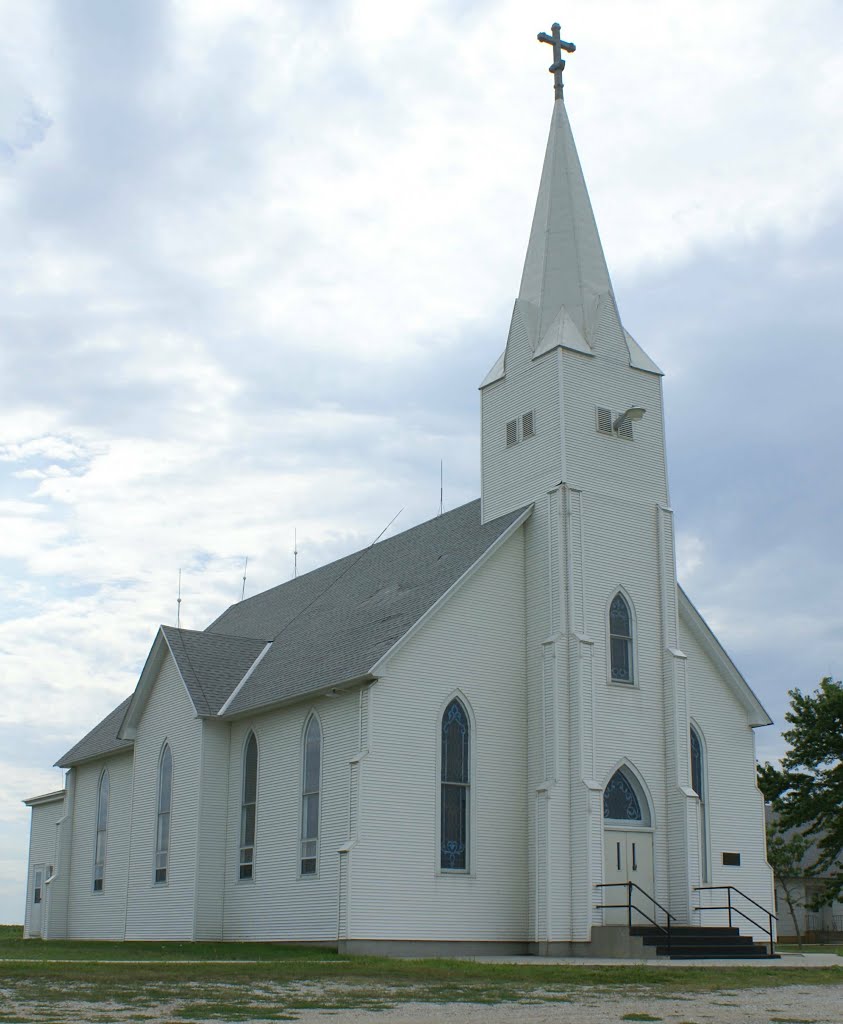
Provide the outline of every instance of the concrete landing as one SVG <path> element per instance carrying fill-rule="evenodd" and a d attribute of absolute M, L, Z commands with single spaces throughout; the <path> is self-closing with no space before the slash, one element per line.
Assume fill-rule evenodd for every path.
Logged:
<path fill-rule="evenodd" d="M 812 968 L 843 967 L 843 958 L 834 954 L 798 953 L 779 953 L 779 959 L 740 960 L 727 959 L 671 960 L 667 958 L 613 958 L 516 956 L 479 956 L 461 957 L 457 959 L 494 963 L 521 963 L 529 965 L 545 965 L 549 967 L 558 967 L 568 965 L 591 966 L 623 966 L 636 965 L 668 969 L 689 967 L 736 967 L 749 969 L 764 968 L 785 969 L 797 967 Z"/>

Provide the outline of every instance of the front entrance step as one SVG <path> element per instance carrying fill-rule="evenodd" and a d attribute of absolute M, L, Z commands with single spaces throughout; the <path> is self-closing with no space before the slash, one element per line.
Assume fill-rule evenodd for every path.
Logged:
<path fill-rule="evenodd" d="M 660 956 L 668 956 L 672 959 L 763 959 L 778 958 L 777 954 L 770 954 L 768 945 L 754 942 L 752 938 L 741 935 L 739 929 L 726 927 L 676 926 L 671 929 L 671 941 L 668 947 L 666 932 L 654 927 L 634 926 L 630 929 L 630 936 L 638 937 L 645 947 L 652 949 Z"/>

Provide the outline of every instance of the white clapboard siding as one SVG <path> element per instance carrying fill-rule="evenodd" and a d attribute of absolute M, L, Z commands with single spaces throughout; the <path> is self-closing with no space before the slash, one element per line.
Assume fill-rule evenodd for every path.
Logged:
<path fill-rule="evenodd" d="M 359 834 L 351 856 L 348 934 L 351 939 L 482 940 L 526 940 L 528 917 L 527 881 L 526 742 L 524 640 L 524 546 L 520 530 L 482 566 L 387 664 L 384 677 L 371 688 L 371 728 L 369 752 L 361 767 Z M 472 718 L 472 757 L 470 870 L 467 874 L 440 872 L 437 848 L 438 768 L 441 748 L 441 717 L 451 696 L 461 695 Z"/>
<path fill-rule="evenodd" d="M 712 885 L 734 885 L 765 907 L 774 910 L 772 873 L 766 861 L 763 797 L 756 785 L 754 733 L 747 723 L 746 712 L 722 680 L 717 670 L 694 637 L 680 624 L 680 638 L 683 651 L 688 657 L 690 716 L 702 738 L 705 747 L 708 796 L 709 843 Z M 744 932 L 763 942 L 765 935 L 745 921 L 735 921 Z M 723 866 L 723 852 L 741 853 L 741 866 Z M 735 904 L 767 926 L 767 918 L 738 899 Z M 724 923 L 724 916 L 711 912 L 701 916 L 702 923 Z M 714 902 L 723 903 L 724 892 L 709 894 L 707 898 Z"/>
<path fill-rule="evenodd" d="M 667 502 L 667 493 L 664 456 L 664 431 L 660 377 L 599 356 L 594 358 L 565 352 L 563 368 L 567 481 L 571 486 L 632 499 L 639 498 L 655 502 Z M 633 405 L 646 409 L 645 417 L 632 423 L 633 441 L 597 431 L 596 409 L 603 406 L 621 414 Z"/>
<path fill-rule="evenodd" d="M 228 773 L 228 818 L 224 896 L 224 937 L 231 940 L 245 939 L 336 942 L 338 929 L 340 847 L 347 843 L 349 823 L 349 767 L 359 747 L 360 699 L 357 689 L 236 722 L 232 724 Z M 308 716 L 318 714 L 322 732 L 322 749 L 318 872 L 317 876 L 300 875 L 303 735 Z M 248 731 L 254 731 L 258 745 L 258 797 L 254 879 L 239 880 L 239 855 L 243 752 Z"/>
<path fill-rule="evenodd" d="M 200 940 L 220 940 L 223 933 L 223 901 L 221 897 L 224 887 L 226 852 L 227 809 L 226 798 L 229 770 L 229 749 L 231 728 L 229 723 L 205 719 L 202 724 L 202 738 L 197 853 L 195 916 L 195 939 Z"/>
<path fill-rule="evenodd" d="M 120 939 L 124 937 L 132 799 L 132 755 L 130 751 L 111 757 L 80 765 L 75 768 L 75 778 L 68 916 L 68 938 Z M 109 800 L 105 866 L 102 891 L 94 892 L 93 885 L 97 808 L 100 779 L 107 769 L 109 777 Z"/>
<path fill-rule="evenodd" d="M 126 931 L 127 939 L 185 940 L 193 938 L 202 727 L 171 656 L 167 654 L 142 715 L 135 740 L 129 885 Z M 165 741 L 169 743 L 173 760 L 173 779 L 168 877 L 164 885 L 154 885 L 154 861 L 160 755 Z"/>
<path fill-rule="evenodd" d="M 562 451 L 560 445 L 560 405 L 559 354 L 554 352 L 508 370 L 506 378 L 484 388 L 481 395 L 482 476 L 482 519 L 487 521 L 526 505 L 562 479 Z M 520 416 L 533 411 L 535 435 L 526 439 L 521 438 Z M 519 419 L 519 442 L 507 447 L 506 423 Z"/>
<path fill-rule="evenodd" d="M 35 866 L 44 866 L 44 874 L 42 878 L 41 927 L 40 935 L 45 933 L 49 910 L 50 887 L 45 885 L 47 867 L 57 865 L 56 846 L 57 825 L 64 813 L 64 800 L 58 800 L 36 804 L 31 807 L 30 836 L 24 923 L 24 935 L 29 938 L 34 904 Z"/>

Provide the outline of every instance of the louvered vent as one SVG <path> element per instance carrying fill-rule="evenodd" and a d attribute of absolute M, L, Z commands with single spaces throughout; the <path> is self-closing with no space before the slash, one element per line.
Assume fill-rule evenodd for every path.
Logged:
<path fill-rule="evenodd" d="M 622 418 L 625 414 L 603 407 L 596 407 L 597 427 L 599 432 L 621 437 L 630 441 L 634 440 L 633 429 L 633 421 L 631 417 Z"/>
<path fill-rule="evenodd" d="M 533 410 L 522 415 L 522 438 L 526 439 L 535 435 L 535 416 Z"/>
<path fill-rule="evenodd" d="M 506 423 L 506 443 L 507 447 L 516 445 L 518 441 L 518 420 L 512 420 Z"/>

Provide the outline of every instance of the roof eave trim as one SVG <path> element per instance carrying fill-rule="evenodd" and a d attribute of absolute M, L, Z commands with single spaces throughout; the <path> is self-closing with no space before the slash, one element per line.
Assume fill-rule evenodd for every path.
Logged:
<path fill-rule="evenodd" d="M 63 801 L 66 795 L 66 788 L 61 790 L 35 796 L 22 801 L 25 805 L 30 807 Z"/>
<path fill-rule="evenodd" d="M 217 717 L 223 717 L 231 704 L 243 688 L 255 670 L 272 646 L 273 641 L 268 641 L 261 652 L 260 652 L 235 688 L 223 704 L 217 713 Z"/>
<path fill-rule="evenodd" d="M 375 682 L 376 678 L 369 672 L 340 682 L 335 682 L 304 693 L 297 694 L 245 709 L 226 712 L 224 718 L 229 721 L 265 713 L 311 700 L 334 695 L 342 691 L 349 690 L 357 686 Z"/>
<path fill-rule="evenodd" d="M 503 380 L 505 376 L 505 363 L 506 349 L 498 358 L 481 383 L 478 390 L 481 390 L 493 383 Z"/>
<path fill-rule="evenodd" d="M 523 524 L 531 516 L 534 506 L 531 504 L 502 532 L 461 576 L 446 590 L 370 669 L 370 674 L 376 677 L 382 674 L 388 663 L 416 634 L 465 583 Z"/>
<path fill-rule="evenodd" d="M 756 695 L 681 586 L 677 584 L 680 614 L 685 613 L 685 620 L 692 633 L 732 687 L 733 691 L 748 713 L 750 727 L 754 728 L 772 725 L 773 721 Z"/>
<path fill-rule="evenodd" d="M 659 376 L 664 376 L 664 372 L 660 368 L 647 354 L 643 349 L 624 327 L 623 332 L 629 354 L 629 365 L 633 368 Z"/>
<path fill-rule="evenodd" d="M 121 746 L 89 755 L 67 759 L 62 759 L 54 762 L 54 767 L 66 769 L 120 755 L 133 753 L 134 747 L 134 739 L 125 739 L 126 746 Z"/>

